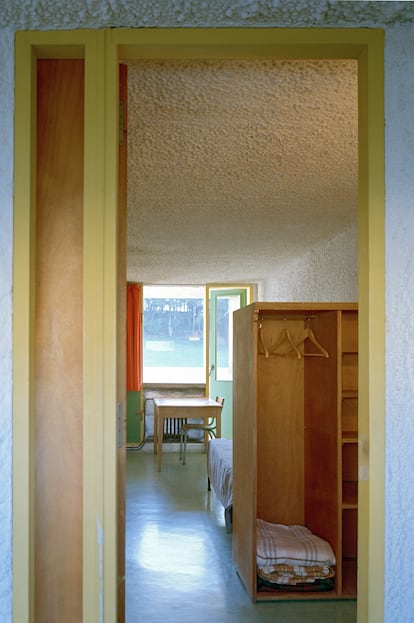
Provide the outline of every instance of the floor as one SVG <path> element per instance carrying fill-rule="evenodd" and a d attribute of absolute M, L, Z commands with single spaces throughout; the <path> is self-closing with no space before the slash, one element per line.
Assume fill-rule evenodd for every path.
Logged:
<path fill-rule="evenodd" d="M 356 601 L 271 602 L 252 604 L 232 564 L 231 551 L 231 534 L 226 534 L 223 509 L 213 493 L 207 491 L 206 474 L 206 456 L 201 453 L 188 453 L 186 465 L 182 465 L 176 452 L 163 452 L 162 472 L 157 472 L 153 452 L 129 451 L 127 455 L 126 564 L 126 623 L 165 623 L 210 623 L 214 621 L 218 623 L 356 623 Z"/>

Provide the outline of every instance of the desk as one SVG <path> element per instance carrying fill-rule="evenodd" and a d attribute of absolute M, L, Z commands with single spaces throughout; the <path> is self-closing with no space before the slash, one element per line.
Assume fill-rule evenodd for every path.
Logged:
<path fill-rule="evenodd" d="M 216 418 L 216 437 L 221 438 L 221 414 L 222 406 L 214 400 L 207 397 L 202 397 L 198 398 L 154 398 L 154 453 L 158 454 L 157 461 L 158 471 L 161 470 L 162 447 L 164 424 L 165 418 L 176 418 L 202 420 L 207 423 L 210 418 Z"/>

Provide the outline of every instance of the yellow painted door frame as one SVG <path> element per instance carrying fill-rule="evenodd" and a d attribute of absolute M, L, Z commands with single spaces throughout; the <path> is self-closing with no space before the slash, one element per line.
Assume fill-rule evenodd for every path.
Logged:
<path fill-rule="evenodd" d="M 34 623 L 34 472 L 35 468 L 33 424 L 34 418 L 34 371 L 33 366 L 34 344 L 34 317 L 36 221 L 36 134 L 36 60 L 40 58 L 82 58 L 85 62 L 83 253 L 83 418 L 82 539 L 83 545 L 82 584 L 83 622 L 115 621 L 117 607 L 116 508 L 116 389 L 117 367 L 116 331 L 117 273 L 117 115 L 115 106 L 117 91 L 113 94 L 114 103 L 110 109 L 106 107 L 105 73 L 110 65 L 105 56 L 105 33 L 101 31 L 50 32 L 23 32 L 16 35 L 15 158 L 14 299 L 14 360 L 13 519 L 13 619 L 15 623 Z M 117 75 L 111 88 L 116 89 Z"/>
<path fill-rule="evenodd" d="M 139 58 L 284 58 L 288 59 L 331 58 L 352 58 L 359 61 L 359 262 L 360 374 L 359 385 L 360 476 L 358 622 L 377 623 L 383 620 L 384 584 L 384 291 L 384 187 L 383 31 L 367 29 L 235 29 L 122 29 L 39 32 L 21 32 L 16 35 L 15 130 L 14 293 L 13 499 L 13 623 L 33 623 L 34 542 L 33 537 L 34 500 L 33 491 L 34 448 L 33 439 L 33 325 L 35 264 L 34 257 L 36 209 L 34 179 L 36 160 L 35 114 L 36 88 L 34 67 L 37 58 L 85 58 L 84 272 L 83 279 L 84 302 L 83 503 L 83 617 L 84 623 L 115 623 L 117 606 L 116 547 L 116 376 L 117 196 L 117 105 L 118 61 Z"/>

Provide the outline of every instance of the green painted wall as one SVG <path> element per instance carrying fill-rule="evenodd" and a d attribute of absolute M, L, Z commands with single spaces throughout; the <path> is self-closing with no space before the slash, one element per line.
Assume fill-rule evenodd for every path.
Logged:
<path fill-rule="evenodd" d="M 140 416 L 141 406 L 141 392 L 137 391 L 127 392 L 127 443 L 138 443 L 141 439 L 141 420 Z"/>

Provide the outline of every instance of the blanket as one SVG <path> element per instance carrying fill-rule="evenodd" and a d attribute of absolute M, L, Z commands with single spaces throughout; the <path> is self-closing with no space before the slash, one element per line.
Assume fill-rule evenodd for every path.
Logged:
<path fill-rule="evenodd" d="M 268 568 L 274 565 L 309 566 L 319 566 L 332 567 L 336 564 L 335 555 L 329 543 L 323 539 L 315 535 L 305 526 L 273 524 L 257 518 L 257 565 L 264 569 Z"/>

